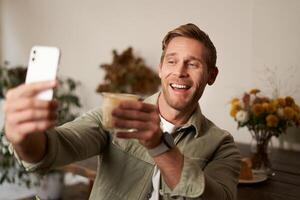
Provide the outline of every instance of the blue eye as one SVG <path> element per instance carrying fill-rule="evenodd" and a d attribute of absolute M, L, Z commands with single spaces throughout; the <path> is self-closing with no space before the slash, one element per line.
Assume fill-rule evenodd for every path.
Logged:
<path fill-rule="evenodd" d="M 191 67 L 196 67 L 196 64 L 192 63 L 188 63 L 188 66 Z"/>

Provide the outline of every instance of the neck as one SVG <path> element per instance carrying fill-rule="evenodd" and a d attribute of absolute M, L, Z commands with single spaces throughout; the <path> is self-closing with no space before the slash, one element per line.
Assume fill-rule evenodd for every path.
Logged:
<path fill-rule="evenodd" d="M 161 92 L 158 99 L 158 105 L 160 114 L 162 117 L 176 126 L 185 124 L 193 113 L 197 105 L 192 106 L 188 106 L 186 109 L 182 110 L 178 110 L 171 107 L 166 101 Z"/>

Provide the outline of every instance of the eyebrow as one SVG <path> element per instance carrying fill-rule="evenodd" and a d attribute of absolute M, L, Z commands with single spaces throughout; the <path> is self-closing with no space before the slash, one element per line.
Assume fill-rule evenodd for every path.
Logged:
<path fill-rule="evenodd" d="M 176 53 L 169 53 L 164 56 L 167 57 L 176 56 L 178 54 Z"/>
<path fill-rule="evenodd" d="M 193 56 L 189 56 L 188 59 L 191 60 L 196 60 L 200 62 L 202 64 L 204 64 L 203 60 L 200 58 L 195 57 Z"/>

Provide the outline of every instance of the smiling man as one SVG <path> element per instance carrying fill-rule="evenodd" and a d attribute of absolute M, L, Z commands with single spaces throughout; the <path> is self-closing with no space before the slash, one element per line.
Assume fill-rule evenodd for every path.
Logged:
<path fill-rule="evenodd" d="M 216 50 L 208 35 L 193 24 L 185 24 L 171 31 L 164 37 L 159 73 L 163 90 L 141 102 L 124 101 L 113 113 L 115 120 L 115 126 L 119 128 L 135 128 L 135 132 L 120 132 L 113 134 L 103 128 L 101 109 L 97 108 L 89 112 L 75 120 L 60 127 L 54 127 L 56 101 L 45 102 L 34 98 L 38 92 L 57 85 L 46 82 L 27 85 L 23 85 L 8 92 L 5 108 L 6 116 L 5 126 L 7 137 L 11 142 L 17 156 L 28 170 L 46 170 L 90 157 L 99 154 L 97 176 L 90 196 L 91 200 L 102 199 L 113 200 L 130 199 L 128 200 L 145 199 L 157 200 L 162 199 L 203 199 L 224 200 L 235 199 L 240 166 L 240 156 L 232 137 L 229 133 L 219 128 L 202 115 L 198 102 L 202 95 L 206 85 L 212 85 L 218 73 L 216 65 Z"/>

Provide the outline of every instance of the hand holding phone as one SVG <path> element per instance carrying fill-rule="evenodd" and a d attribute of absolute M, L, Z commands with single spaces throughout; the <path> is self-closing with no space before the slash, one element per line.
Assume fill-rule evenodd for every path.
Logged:
<path fill-rule="evenodd" d="M 5 130 L 7 138 L 11 143 L 21 159 L 33 163 L 38 162 L 45 156 L 47 139 L 45 133 L 45 131 L 55 126 L 57 117 L 56 111 L 58 107 L 58 103 L 54 100 L 51 100 L 53 95 L 53 88 L 57 86 L 55 81 L 59 58 L 59 50 L 54 47 L 46 47 L 36 46 L 31 49 L 29 64 L 25 83 L 18 86 L 7 91 L 6 96 L 6 100 L 4 104 L 5 122 Z"/>
<path fill-rule="evenodd" d="M 34 46 L 31 50 L 30 55 L 27 74 L 25 84 L 31 83 L 38 82 L 55 80 L 60 56 L 60 52 L 58 48 L 54 47 L 38 46 Z M 39 93 L 37 96 L 38 99 L 43 100 L 51 100 L 53 97 L 53 89 L 49 89 Z"/>

